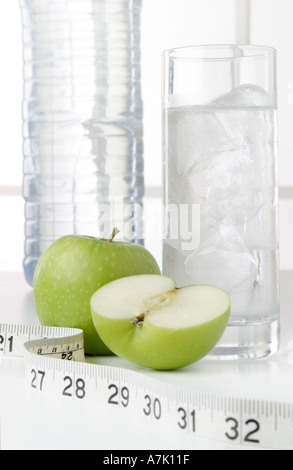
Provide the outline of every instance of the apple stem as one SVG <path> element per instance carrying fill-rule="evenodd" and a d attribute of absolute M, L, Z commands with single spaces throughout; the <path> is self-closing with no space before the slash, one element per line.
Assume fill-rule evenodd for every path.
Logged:
<path fill-rule="evenodd" d="M 115 227 L 112 231 L 111 237 L 108 239 L 108 243 L 111 243 L 115 237 L 117 233 L 118 234 L 119 233 L 119 229 Z"/>

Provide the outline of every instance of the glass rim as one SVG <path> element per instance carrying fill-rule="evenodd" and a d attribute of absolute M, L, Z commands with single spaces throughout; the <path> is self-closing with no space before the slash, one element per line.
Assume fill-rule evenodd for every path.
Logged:
<path fill-rule="evenodd" d="M 276 48 L 269 46 L 249 44 L 204 44 L 202 45 L 195 45 L 183 46 L 167 49 L 162 52 L 162 57 L 169 57 L 169 59 L 183 60 L 212 61 L 228 61 L 242 59 L 262 58 L 266 56 L 275 56 L 277 52 Z M 246 52 L 250 52 L 245 55 L 239 56 L 233 56 L 233 54 L 222 56 L 214 54 L 213 56 L 204 55 L 204 52 L 211 51 L 229 50 L 236 51 L 237 49 Z M 194 54 L 189 54 L 190 51 L 196 52 L 202 51 L 201 55 L 193 53 Z"/>

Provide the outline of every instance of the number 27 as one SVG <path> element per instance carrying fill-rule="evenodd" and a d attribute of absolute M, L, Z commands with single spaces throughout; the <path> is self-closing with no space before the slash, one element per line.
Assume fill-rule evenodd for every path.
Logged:
<path fill-rule="evenodd" d="M 36 389 L 37 387 L 37 374 L 40 376 L 39 387 L 40 392 L 42 390 L 43 382 L 45 375 L 45 371 L 39 371 L 41 370 L 35 371 L 37 370 L 33 369 L 31 371 L 32 376 L 31 387 Z"/>

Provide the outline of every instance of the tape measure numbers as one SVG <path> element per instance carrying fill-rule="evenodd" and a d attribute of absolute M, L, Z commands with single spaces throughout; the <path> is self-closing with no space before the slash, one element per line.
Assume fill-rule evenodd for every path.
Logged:
<path fill-rule="evenodd" d="M 28 388 L 35 392 L 52 394 L 67 399 L 122 408 L 127 413 L 133 412 L 145 419 L 151 419 L 154 423 L 162 423 L 180 432 L 186 432 L 192 435 L 217 441 L 259 448 L 286 449 L 293 449 L 293 403 L 288 403 L 241 398 L 204 392 L 178 386 L 155 379 L 145 374 L 122 368 L 89 363 L 84 355 L 82 331 L 76 329 L 6 324 L 0 324 L 0 356 L 24 356 L 25 368 L 25 381 Z"/>

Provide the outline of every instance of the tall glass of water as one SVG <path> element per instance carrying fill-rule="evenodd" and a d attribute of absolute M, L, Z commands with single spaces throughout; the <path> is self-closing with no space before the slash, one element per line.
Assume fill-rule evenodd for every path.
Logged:
<path fill-rule="evenodd" d="M 276 119 L 277 110 L 276 75 L 276 52 L 273 48 L 265 47 L 229 45 L 180 47 L 163 53 L 163 156 L 165 227 L 163 246 L 163 273 L 175 279 L 178 286 L 194 284 L 209 284 L 225 289 L 231 295 L 231 314 L 229 324 L 220 341 L 208 357 L 226 359 L 243 359 L 269 356 L 277 351 L 279 346 L 279 276 L 278 245 L 278 209 Z"/>

